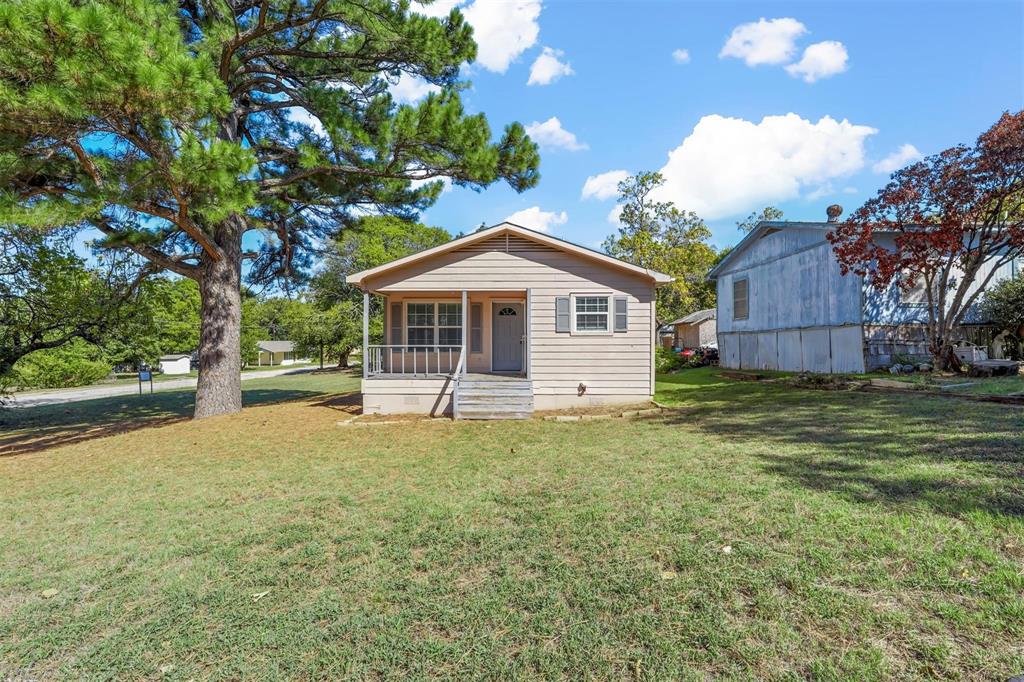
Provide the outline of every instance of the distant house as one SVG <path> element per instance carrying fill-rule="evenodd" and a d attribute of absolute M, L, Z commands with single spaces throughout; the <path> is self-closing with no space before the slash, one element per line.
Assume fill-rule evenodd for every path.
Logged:
<path fill-rule="evenodd" d="M 668 325 L 672 330 L 672 346 L 679 348 L 688 348 L 693 349 L 716 345 L 717 343 L 716 309 L 712 308 L 697 311 L 673 321 Z"/>
<path fill-rule="evenodd" d="M 930 359 L 926 339 L 927 307 L 925 290 L 903 292 L 896 282 L 884 290 L 873 289 L 860 275 L 842 275 L 826 234 L 835 226 L 831 222 L 760 222 L 709 274 L 717 283 L 717 328 L 721 367 L 838 373 L 857 373 L 888 366 L 900 359 Z M 1009 262 L 993 275 L 993 281 L 1020 276 L 1024 261 Z M 967 321 L 976 325 L 983 322 L 974 312 Z"/>
<path fill-rule="evenodd" d="M 502 223 L 426 251 L 348 276 L 346 281 L 364 291 L 363 408 L 366 413 L 453 413 L 458 418 L 522 418 L 539 409 L 648 401 L 654 391 L 654 347 L 657 331 L 653 314 L 655 287 L 673 278 L 517 225 Z M 383 343 L 370 343 L 368 327 L 370 296 L 381 296 L 385 315 Z"/>
<path fill-rule="evenodd" d="M 171 375 L 177 375 L 188 374 L 191 370 L 191 356 L 187 354 L 170 354 L 159 357 L 159 369 L 161 373 Z"/>
<path fill-rule="evenodd" d="M 285 341 L 257 341 L 257 366 L 267 365 L 272 366 L 278 365 L 285 366 L 294 364 L 298 361 L 295 356 L 293 341 L 283 340 Z"/>

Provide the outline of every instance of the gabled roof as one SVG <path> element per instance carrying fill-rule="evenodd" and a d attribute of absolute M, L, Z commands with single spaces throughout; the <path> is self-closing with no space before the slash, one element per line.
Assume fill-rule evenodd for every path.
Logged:
<path fill-rule="evenodd" d="M 711 308 L 697 311 L 673 321 L 668 324 L 668 326 L 673 326 L 681 324 L 697 324 L 709 320 L 716 319 L 716 315 L 717 313 L 715 308 Z"/>
<path fill-rule="evenodd" d="M 708 273 L 707 278 L 711 280 L 716 279 L 723 269 L 749 247 L 754 242 L 767 234 L 786 229 L 818 229 L 826 231 L 833 229 L 838 224 L 831 222 L 780 221 L 761 221 Z"/>
<path fill-rule="evenodd" d="M 258 341 L 257 344 L 258 349 L 267 352 L 294 352 L 294 342 L 286 340 L 283 341 Z"/>
<path fill-rule="evenodd" d="M 518 236 L 572 254 L 650 278 L 657 285 L 670 283 L 675 278 L 659 272 L 637 266 L 585 247 L 507 222 L 499 224 L 460 238 L 455 239 L 442 245 L 359 272 L 346 276 L 346 282 L 364 289 L 366 280 L 390 271 L 452 251 L 506 233 Z"/>

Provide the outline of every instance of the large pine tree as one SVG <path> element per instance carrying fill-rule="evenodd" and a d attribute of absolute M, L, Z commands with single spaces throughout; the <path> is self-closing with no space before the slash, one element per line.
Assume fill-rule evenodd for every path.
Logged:
<path fill-rule="evenodd" d="M 131 250 L 162 268 L 198 281 L 201 293 L 200 373 L 195 415 L 201 417 L 240 410 L 239 351 L 242 262 L 251 258 L 250 276 L 258 281 L 285 276 L 308 264 L 310 251 L 354 215 L 367 210 L 408 216 L 430 205 L 438 197 L 442 183 L 422 181 L 446 176 L 459 185 L 481 187 L 503 178 L 519 192 L 537 184 L 538 151 L 517 122 L 507 126 L 496 143 L 484 115 L 466 115 L 460 100 L 459 66 L 476 56 L 472 30 L 457 10 L 439 21 L 410 11 L 408 0 L 181 0 L 177 5 L 156 0 L 16 0 L 0 6 L 0 223 L 47 229 L 64 225 L 93 226 L 105 235 L 104 246 Z M 420 78 L 441 88 L 414 106 L 395 104 L 387 89 L 402 76 Z M 253 229 L 263 233 L 258 250 L 244 251 L 242 237 Z"/>

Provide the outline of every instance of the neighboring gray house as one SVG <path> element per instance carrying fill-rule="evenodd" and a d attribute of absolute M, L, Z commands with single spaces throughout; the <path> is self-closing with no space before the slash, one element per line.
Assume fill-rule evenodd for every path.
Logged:
<path fill-rule="evenodd" d="M 902 292 L 896 283 L 881 292 L 868 285 L 860 275 L 843 275 L 826 236 L 834 222 L 760 222 L 708 275 L 717 282 L 717 327 L 721 367 L 843 373 L 858 373 L 890 365 L 900 356 L 928 358 L 925 330 L 927 308 L 923 291 Z M 991 282 L 1020 276 L 1024 262 L 1016 261 L 1003 265 Z M 969 321 L 976 324 L 982 322 L 975 314 Z"/>
<path fill-rule="evenodd" d="M 672 345 L 679 348 L 688 348 L 692 349 L 710 346 L 717 344 L 716 308 L 697 311 L 671 322 L 668 326 L 673 330 Z"/>

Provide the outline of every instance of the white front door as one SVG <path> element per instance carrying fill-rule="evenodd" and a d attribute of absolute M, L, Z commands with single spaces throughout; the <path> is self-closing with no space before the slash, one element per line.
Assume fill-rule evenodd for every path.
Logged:
<path fill-rule="evenodd" d="M 522 372 L 523 367 L 523 339 L 525 326 L 523 308 L 523 303 L 509 303 L 493 302 L 492 307 L 492 370 L 497 371 Z"/>

